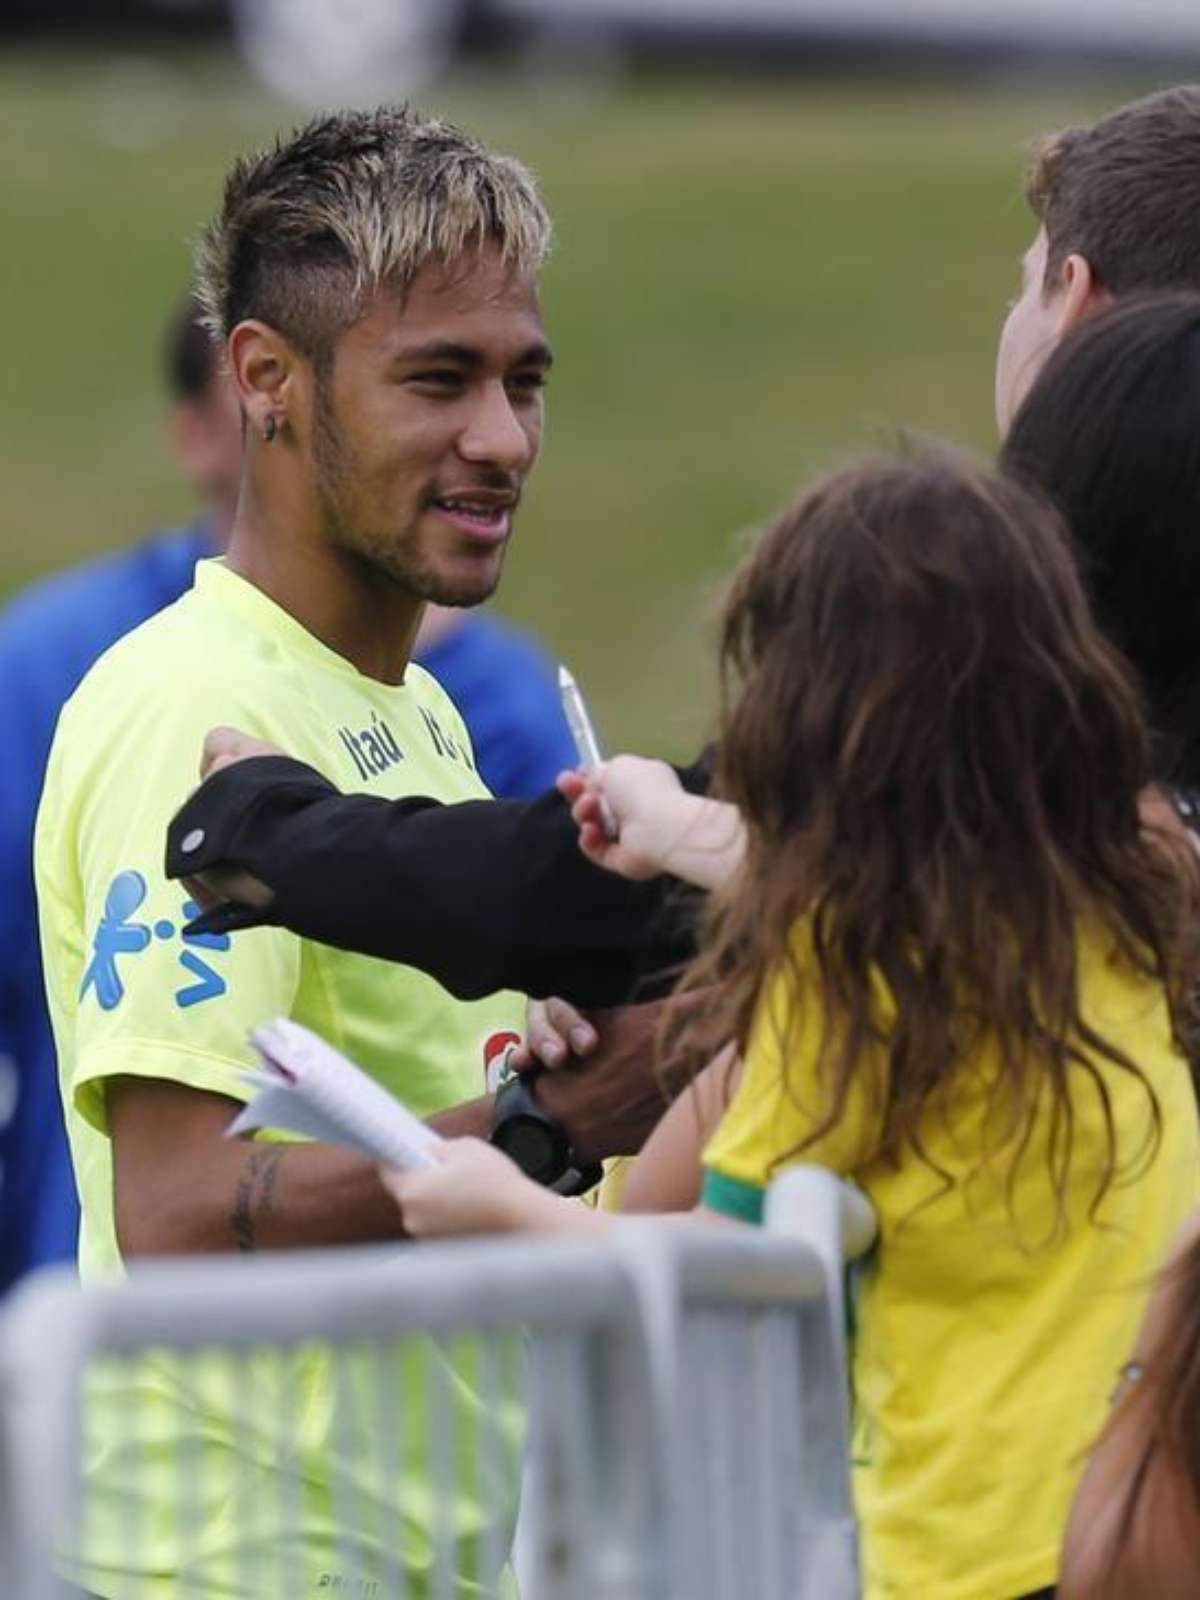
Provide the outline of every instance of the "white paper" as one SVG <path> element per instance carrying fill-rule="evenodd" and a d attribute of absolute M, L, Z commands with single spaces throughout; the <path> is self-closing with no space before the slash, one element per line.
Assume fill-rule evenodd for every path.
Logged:
<path fill-rule="evenodd" d="M 260 1067 L 244 1076 L 257 1092 L 226 1130 L 230 1137 L 264 1128 L 285 1130 L 325 1142 L 340 1144 L 405 1170 L 434 1165 L 440 1137 L 358 1067 L 311 1030 L 291 1020 L 277 1019 L 251 1032 L 251 1040 L 260 1055 Z"/>

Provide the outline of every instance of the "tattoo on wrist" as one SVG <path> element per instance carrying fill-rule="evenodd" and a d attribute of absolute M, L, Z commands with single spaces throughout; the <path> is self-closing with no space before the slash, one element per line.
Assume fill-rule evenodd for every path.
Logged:
<path fill-rule="evenodd" d="M 273 1197 L 279 1164 L 287 1150 L 281 1146 L 268 1146 L 252 1150 L 238 1180 L 231 1223 L 238 1250 L 250 1253 L 258 1248 L 258 1225 L 269 1217 L 273 1209 Z"/>

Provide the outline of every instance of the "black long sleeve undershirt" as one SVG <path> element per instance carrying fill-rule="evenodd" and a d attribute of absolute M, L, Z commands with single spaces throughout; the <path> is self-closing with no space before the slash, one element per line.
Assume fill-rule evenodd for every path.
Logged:
<path fill-rule="evenodd" d="M 276 892 L 270 908 L 221 907 L 199 920 L 213 932 L 265 924 L 283 925 L 312 940 L 418 967 L 463 1000 L 509 987 L 536 996 L 557 994 L 587 1008 L 662 995 L 691 951 L 698 896 L 665 877 L 636 885 L 595 867 L 582 856 L 568 806 L 554 790 L 528 801 L 479 800 L 448 805 L 417 797 L 395 801 L 364 795 L 343 795 L 317 771 L 287 757 L 259 757 L 235 763 L 208 780 L 173 818 L 167 840 L 167 874 L 179 878 L 219 865 L 240 865 Z M 693 793 L 707 788 L 709 764 L 704 759 L 679 774 Z M 204 842 L 186 853 L 182 842 L 200 831 Z"/>

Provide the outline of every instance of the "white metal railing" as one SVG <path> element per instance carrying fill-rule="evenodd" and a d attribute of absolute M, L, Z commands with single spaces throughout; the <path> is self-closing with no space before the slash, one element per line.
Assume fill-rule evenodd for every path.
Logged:
<path fill-rule="evenodd" d="M 23 1288 L 0 1320 L 0 1593 L 28 1600 L 63 1600 L 79 1588 L 115 1600 L 323 1600 L 326 1594 L 373 1600 L 458 1600 L 514 1593 L 507 1563 L 523 1453 L 526 1469 L 519 1566 L 525 1600 L 847 1600 L 859 1593 L 848 1468 L 847 1390 L 841 1282 L 844 1261 L 870 1243 L 870 1214 L 863 1201 L 819 1169 L 795 1169 L 772 1187 L 765 1230 L 705 1229 L 631 1219 L 605 1244 L 519 1239 L 146 1263 L 120 1283 L 80 1287 L 69 1272 L 50 1271 Z"/>

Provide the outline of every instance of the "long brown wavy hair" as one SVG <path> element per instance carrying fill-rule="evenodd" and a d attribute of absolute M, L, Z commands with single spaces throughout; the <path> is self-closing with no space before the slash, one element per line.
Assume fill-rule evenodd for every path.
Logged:
<path fill-rule="evenodd" d="M 1183 950 L 1196 867 L 1188 841 L 1141 827 L 1138 796 L 1151 780 L 1148 739 L 1131 675 L 1094 626 L 1058 515 L 1028 492 L 945 452 L 907 458 L 874 460 L 825 480 L 775 521 L 737 575 L 725 609 L 721 650 L 722 722 L 714 792 L 739 807 L 748 833 L 744 869 L 710 902 L 698 956 L 684 976 L 666 1035 L 698 1068 L 731 1038 L 744 1050 L 766 981 L 790 968 L 794 995 L 810 998 L 822 1027 L 818 1064 L 828 1103 L 810 1138 L 820 1139 L 842 1119 L 856 1074 L 873 1070 L 882 1134 L 863 1158 L 914 1153 L 950 1183 L 923 1143 L 924 1115 L 985 1036 L 996 1043 L 1001 1068 L 987 1109 L 988 1149 L 1012 1150 L 1011 1183 L 1038 1118 L 1049 1115 L 1049 1174 L 1062 1220 L 1079 1090 L 1089 1081 L 1107 1124 L 1107 1154 L 1091 1206 L 1131 1167 L 1119 1149 L 1102 1059 L 1143 1083 L 1154 1120 L 1134 1164 L 1151 1159 L 1160 1133 L 1158 1100 L 1136 1061 L 1099 1034 L 1080 1009 L 1076 935 L 1081 918 L 1105 925 L 1121 959 L 1179 992 L 1191 958 Z M 881 1012 L 880 979 L 892 1003 Z"/>

